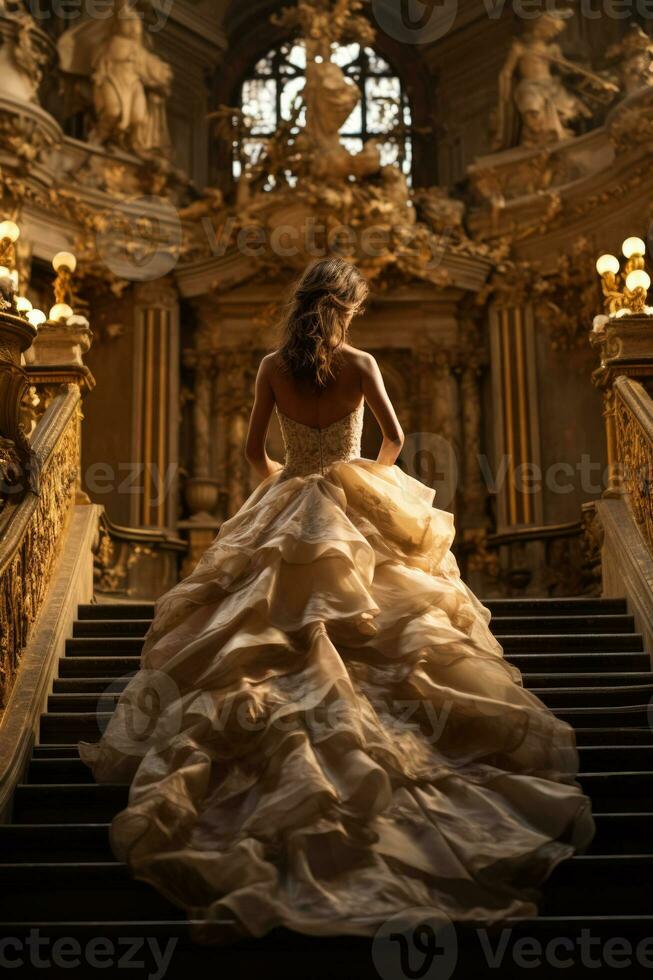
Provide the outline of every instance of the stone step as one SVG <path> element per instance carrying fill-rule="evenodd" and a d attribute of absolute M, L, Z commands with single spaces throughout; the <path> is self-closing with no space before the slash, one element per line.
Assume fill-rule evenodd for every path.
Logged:
<path fill-rule="evenodd" d="M 502 645 L 506 654 L 551 653 L 583 652 L 592 653 L 609 652 L 643 652 L 643 643 L 641 634 L 632 632 L 626 633 L 612 633 L 596 634 L 591 632 L 574 634 L 559 633 L 507 634 L 495 633 L 496 638 Z"/>
<path fill-rule="evenodd" d="M 114 860 L 109 839 L 110 822 L 93 824 L 73 823 L 16 824 L 0 825 L 0 853 L 11 858 L 12 863 L 35 863 L 110 862 Z M 594 814 L 597 831 L 589 852 L 594 855 L 627 854 L 634 850 L 638 853 L 653 854 L 653 836 L 650 831 L 653 823 L 653 813 L 644 813 L 630 813 Z"/>
<path fill-rule="evenodd" d="M 544 915 L 578 915 L 581 909 L 584 914 L 637 914 L 650 908 L 650 885 L 653 872 L 653 854 L 634 854 L 629 855 L 587 856 L 577 856 L 558 865 L 546 883 L 539 912 Z"/>
<path fill-rule="evenodd" d="M 623 686 L 583 689 L 575 688 L 540 688 L 531 690 L 551 709 L 573 707 L 627 706 L 647 704 L 653 699 L 653 682 L 642 685 Z M 48 712 L 58 713 L 81 712 L 113 712 L 120 696 L 114 685 L 108 684 L 104 690 L 97 693 L 56 693 L 49 696 L 47 706 Z"/>
<path fill-rule="evenodd" d="M 526 598 L 501 598 L 481 600 L 494 616 L 531 616 L 544 619 L 550 616 L 561 615 L 621 614 L 627 613 L 626 599 L 616 598 L 588 597 L 568 597 L 550 598 L 528 597 Z"/>
<path fill-rule="evenodd" d="M 627 854 L 633 851 L 640 853 L 653 853 L 653 835 L 650 830 L 653 825 L 653 812 L 627 813 L 620 812 L 608 813 L 595 812 L 594 817 L 596 828 L 596 834 L 589 849 L 589 854 Z"/>
<path fill-rule="evenodd" d="M 525 687 L 561 686 L 560 681 L 569 680 L 570 685 L 583 684 L 583 677 L 588 676 L 595 679 L 595 686 L 602 686 L 601 681 L 623 685 L 652 676 L 647 653 L 627 652 L 589 654 L 577 653 L 511 654 L 505 658 L 522 672 Z M 59 678 L 54 682 L 59 686 L 54 690 L 61 690 L 61 682 L 74 679 L 84 683 L 96 683 L 96 677 L 108 685 L 116 679 L 126 681 L 140 668 L 140 659 L 138 655 L 128 656 L 103 655 L 99 656 L 78 656 L 62 658 L 59 665 Z"/>
<path fill-rule="evenodd" d="M 631 633 L 635 631 L 634 617 L 627 614 L 593 614 L 585 615 L 551 616 L 544 618 L 529 616 L 494 616 L 490 626 L 495 634 L 522 634 L 526 635 L 557 634 L 573 635 L 577 633 L 588 634 L 614 634 Z M 128 637 L 144 637 L 151 624 L 151 619 L 102 619 L 94 618 L 76 620 L 73 625 L 73 637 L 97 639 Z"/>
<path fill-rule="evenodd" d="M 184 913 L 149 886 L 132 878 L 128 868 L 116 862 L 62 863 L 16 863 L 0 863 L 0 919 L 8 922 L 29 919 L 36 922 L 55 919 L 63 908 L 70 920 L 91 921 L 141 918 L 145 908 L 152 917 L 165 917 L 171 920 L 183 918 Z M 635 915 L 649 906 L 653 855 L 649 854 L 574 857 L 557 867 L 547 882 L 541 908 L 543 914 L 570 915 L 578 915 L 581 908 L 584 915 Z"/>
<path fill-rule="evenodd" d="M 71 638 L 65 641 L 65 658 L 88 657 L 119 657 L 130 656 L 135 657 L 140 656 L 144 642 L 141 637 L 127 637 L 102 637 L 98 638 L 84 637 Z"/>
<path fill-rule="evenodd" d="M 495 634 L 510 660 L 514 655 L 553 653 L 561 654 L 582 653 L 590 654 L 626 652 L 643 653 L 642 634 L 632 632 L 622 633 L 550 633 L 535 633 Z M 143 642 L 140 637 L 120 636 L 102 637 L 74 637 L 66 641 L 65 650 L 66 657 L 95 657 L 136 656 L 141 653 Z M 650 667 L 650 662 L 647 656 L 643 664 Z"/>
<path fill-rule="evenodd" d="M 529 689 L 552 689 L 569 687 L 578 688 L 627 687 L 631 685 L 653 683 L 653 673 L 649 671 L 641 671 L 622 674 L 616 671 L 600 673 L 583 672 L 574 674 L 554 673 L 531 673 L 523 675 L 523 685 Z M 53 694 L 90 694 L 98 696 L 107 692 L 119 693 L 126 687 L 129 679 L 127 675 L 120 677 L 112 677 L 108 674 L 103 676 L 71 677 L 56 678 L 53 683 Z"/>
<path fill-rule="evenodd" d="M 584 727 L 580 726 L 574 729 L 578 747 L 599 745 L 606 746 L 629 746 L 650 745 L 653 741 L 653 731 L 651 727 L 647 726 L 621 728 L 609 727 Z"/>
<path fill-rule="evenodd" d="M 89 921 L 140 918 L 145 908 L 152 917 L 182 918 L 184 913 L 150 886 L 133 878 L 125 865 L 111 861 L 82 863 L 0 863 L 0 918 L 8 921 L 29 918 L 35 922 L 45 919 L 52 920 L 64 910 L 67 918 Z"/>
<path fill-rule="evenodd" d="M 133 675 L 140 668 L 140 658 L 136 655 L 112 656 L 80 656 L 62 658 L 59 663 L 59 678 L 64 679 L 73 677 L 90 678 L 97 676 L 107 677 L 126 678 Z"/>
<path fill-rule="evenodd" d="M 111 851 L 109 837 L 110 824 L 106 822 L 93 824 L 89 823 L 58 824 L 54 823 L 32 824 L 15 824 L 0 825 L 0 853 L 6 857 L 11 857 L 12 863 L 23 862 L 29 863 L 40 862 L 49 863 L 60 862 L 71 863 L 75 861 L 86 863 L 95 861 L 110 862 L 115 860 Z"/>
<path fill-rule="evenodd" d="M 653 674 L 652 670 L 626 672 L 622 673 L 615 670 L 611 672 L 591 672 L 587 671 L 576 673 L 524 673 L 522 677 L 524 686 L 531 690 L 543 689 L 576 688 L 582 689 L 612 687 L 627 687 L 631 685 L 653 683 Z M 105 688 L 99 686 L 95 689 L 99 692 Z M 111 682 L 109 678 L 104 685 L 106 686 Z"/>
<path fill-rule="evenodd" d="M 138 602 L 134 603 L 104 603 L 82 604 L 78 607 L 78 620 L 106 620 L 113 619 L 124 620 L 135 619 L 151 621 L 154 615 L 155 604 L 151 602 Z"/>
<path fill-rule="evenodd" d="M 625 745 L 585 745 L 579 747 L 580 770 L 585 773 L 606 772 L 622 773 L 627 770 L 634 770 L 640 772 L 653 771 L 653 731 L 650 744 L 637 746 Z"/>
<path fill-rule="evenodd" d="M 653 682 L 648 684 L 611 686 L 582 689 L 575 687 L 548 688 L 531 688 L 531 691 L 551 709 L 571 707 L 580 707 L 625 706 L 649 704 L 653 698 Z"/>
<path fill-rule="evenodd" d="M 97 741 L 110 721 L 113 711 L 100 710 L 88 711 L 49 712 L 41 715 L 40 734 L 40 743 L 45 744 L 69 744 L 81 739 L 89 741 Z M 636 705 L 589 707 L 571 707 L 559 708 L 555 710 L 556 715 L 575 728 L 631 728 L 646 727 L 650 722 L 651 709 L 649 704 Z M 104 698 L 102 708 L 108 706 Z"/>
<path fill-rule="evenodd" d="M 651 672 L 651 663 L 648 654 L 641 652 L 629 652 L 611 651 L 597 652 L 569 651 L 538 653 L 533 652 L 517 653 L 508 650 L 505 658 L 524 674 L 548 672 L 560 673 L 565 672 L 574 673 L 591 671 L 604 672 Z"/>
<path fill-rule="evenodd" d="M 642 772 L 653 771 L 653 744 L 638 746 L 587 746 L 579 748 L 580 770 L 587 773 L 600 772 L 614 772 L 618 774 L 626 769 Z M 28 769 L 26 782 L 39 784 L 62 783 L 93 783 L 92 772 L 79 757 L 71 755 L 49 758 L 33 757 Z"/>
<path fill-rule="evenodd" d="M 524 616 L 528 615 L 539 618 L 557 615 L 620 614 L 627 614 L 627 605 L 625 599 L 615 598 L 587 597 L 570 597 L 550 598 L 528 597 L 526 598 L 501 598 L 481 600 L 493 615 L 511 615 Z M 78 609 L 78 619 L 83 620 L 101 619 L 153 619 L 156 604 L 150 602 L 124 603 L 103 603 L 81 604 Z"/>
<path fill-rule="evenodd" d="M 122 620 L 112 619 L 102 620 L 98 619 L 76 620 L 73 625 L 73 637 L 90 637 L 94 638 L 119 637 L 127 636 L 132 637 L 144 637 L 151 624 L 151 620 L 143 619 Z M 622 617 L 606 617 L 616 622 Z M 615 633 L 619 627 L 615 627 Z"/>
<path fill-rule="evenodd" d="M 45 823 L 68 824 L 78 822 L 94 824 L 111 821 L 117 812 L 127 805 L 129 788 L 122 784 L 62 784 L 52 785 L 18 784 L 14 793 L 13 819 L 14 823 L 39 824 Z"/>
<path fill-rule="evenodd" d="M 584 792 L 591 798 L 594 810 L 605 812 L 648 812 L 651 808 L 651 801 L 653 797 L 653 771 L 624 771 L 617 773 L 606 771 L 602 772 L 595 770 L 589 773 L 581 772 L 578 780 Z"/>
<path fill-rule="evenodd" d="M 491 622 L 491 627 L 495 635 L 516 634 L 530 635 L 557 634 L 571 635 L 576 634 L 635 633 L 634 617 L 630 615 L 612 615 L 577 615 L 538 617 L 526 616 L 494 616 Z"/>
<path fill-rule="evenodd" d="M 118 810 L 126 807 L 128 796 L 128 786 L 120 784 L 106 784 L 100 785 L 90 782 L 74 782 L 65 784 L 59 783 L 21 783 L 16 789 L 14 800 L 14 821 L 18 823 L 56 823 L 89 822 L 94 823 L 112 820 Z M 615 773 L 596 771 L 579 774 L 579 781 L 584 791 L 592 800 L 594 809 L 605 812 L 649 812 L 653 796 L 653 772 L 647 770 Z"/>
<path fill-rule="evenodd" d="M 79 755 L 77 745 L 72 743 L 62 744 L 51 743 L 53 744 L 38 744 L 34 746 L 32 754 L 32 759 L 52 759 L 50 758 L 62 759 L 66 758 L 73 759 L 78 759 Z"/>

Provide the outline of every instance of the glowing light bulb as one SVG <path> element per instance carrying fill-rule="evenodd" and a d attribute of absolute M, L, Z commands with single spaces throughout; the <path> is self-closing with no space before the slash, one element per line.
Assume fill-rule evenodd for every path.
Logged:
<path fill-rule="evenodd" d="M 49 318 L 50 320 L 55 322 L 66 321 L 73 316 L 73 310 L 67 303 L 57 303 L 50 309 Z"/>
<path fill-rule="evenodd" d="M 628 259 L 634 256 L 643 256 L 646 251 L 646 246 L 642 239 L 635 237 L 629 237 L 623 242 L 622 249 L 623 255 Z"/>
<path fill-rule="evenodd" d="M 61 251 L 55 255 L 52 261 L 53 268 L 57 272 L 62 268 L 68 269 L 71 273 L 75 271 L 77 263 L 75 256 L 71 252 L 65 251 Z"/>
<path fill-rule="evenodd" d="M 597 273 L 602 276 L 611 273 L 615 275 L 619 273 L 620 269 L 620 264 L 617 257 L 609 253 L 601 255 L 596 264 Z"/>
<path fill-rule="evenodd" d="M 651 282 L 649 275 L 643 270 L 635 270 L 628 274 L 626 281 L 626 288 L 632 292 L 637 289 L 642 289 L 646 291 L 649 289 Z"/>
<path fill-rule="evenodd" d="M 16 298 L 16 307 L 17 311 L 21 314 L 26 314 L 30 312 L 33 308 L 31 302 L 26 297 L 20 296 Z"/>
<path fill-rule="evenodd" d="M 8 240 L 14 243 L 19 237 L 20 231 L 15 222 L 9 220 L 0 221 L 0 240 Z"/>
<path fill-rule="evenodd" d="M 46 321 L 47 318 L 44 312 L 39 309 L 31 309 L 27 314 L 27 319 L 33 327 L 37 328 Z"/>

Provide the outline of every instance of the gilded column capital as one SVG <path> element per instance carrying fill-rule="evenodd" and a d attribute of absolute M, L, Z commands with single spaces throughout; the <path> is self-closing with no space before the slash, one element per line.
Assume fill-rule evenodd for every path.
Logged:
<path fill-rule="evenodd" d="M 175 284 L 169 277 L 136 284 L 134 288 L 134 300 L 136 305 L 151 308 L 163 309 L 173 311 L 179 303 L 179 294 Z"/>

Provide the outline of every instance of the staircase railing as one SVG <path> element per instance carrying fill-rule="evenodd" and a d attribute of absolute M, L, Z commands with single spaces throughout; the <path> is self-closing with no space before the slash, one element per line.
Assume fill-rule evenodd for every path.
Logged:
<path fill-rule="evenodd" d="M 157 597 L 178 581 L 179 561 L 188 552 L 188 543 L 171 532 L 163 529 L 125 527 L 114 524 L 104 511 L 100 517 L 98 541 L 95 550 L 94 568 L 95 594 L 104 598 L 137 600 Z"/>
<path fill-rule="evenodd" d="M 596 516 L 602 531 L 601 551 L 603 595 L 626 597 L 653 657 L 653 400 L 648 392 L 653 389 L 653 315 L 614 317 L 592 335 L 592 343 L 600 353 L 601 363 L 593 377 L 594 384 L 602 391 L 609 467 L 608 485 L 601 500 L 596 503 Z"/>
<path fill-rule="evenodd" d="M 44 324 L 40 335 L 24 318 L 5 308 L 0 314 L 0 710 L 6 706 L 24 650 L 29 641 L 33 626 L 43 607 L 51 582 L 55 563 L 66 537 L 68 524 L 80 489 L 81 443 L 80 435 L 82 389 L 92 386 L 78 376 L 78 366 L 66 363 L 64 355 L 54 373 L 50 371 L 42 378 L 24 362 L 36 363 L 41 340 L 58 331 L 55 325 Z M 68 330 L 76 336 L 81 331 L 90 334 L 86 321 L 80 320 Z"/>
<path fill-rule="evenodd" d="M 614 381 L 616 443 L 618 467 L 617 477 L 626 494 L 634 517 L 653 556 L 653 402 L 640 382 L 621 376 Z"/>
<path fill-rule="evenodd" d="M 4 707 L 17 670 L 21 653 L 27 642 L 31 628 L 42 606 L 49 584 L 53 566 L 74 502 L 79 470 L 79 413 L 80 392 L 76 385 L 64 387 L 53 400 L 34 432 L 31 443 L 38 480 L 38 494 L 29 489 L 18 504 L 5 504 L 0 519 L 0 685 Z"/>

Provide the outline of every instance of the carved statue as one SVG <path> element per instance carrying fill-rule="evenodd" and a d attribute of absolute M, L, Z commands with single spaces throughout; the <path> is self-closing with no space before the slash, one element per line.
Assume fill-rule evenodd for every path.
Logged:
<path fill-rule="evenodd" d="M 499 77 L 499 100 L 495 123 L 494 150 L 508 149 L 516 145 L 531 146 L 560 141 L 574 134 L 569 124 L 580 118 L 591 118 L 593 114 L 583 98 L 569 90 L 563 83 L 564 76 L 580 75 L 595 88 L 605 92 L 618 92 L 618 88 L 611 82 L 564 58 L 559 45 L 553 41 L 564 29 L 567 20 L 553 13 L 545 12 L 530 22 L 524 37 L 514 41 Z M 552 67 L 557 68 L 559 74 L 553 74 Z"/>
<path fill-rule="evenodd" d="M 3 96 L 28 101 L 37 101 L 37 95 L 44 69 L 52 55 L 52 43 L 36 23 L 30 13 L 25 10 L 22 0 L 0 0 L 0 74 Z"/>
<path fill-rule="evenodd" d="M 340 67 L 330 61 L 308 61 L 303 96 L 306 107 L 306 124 L 304 132 L 304 143 L 309 149 L 311 159 L 309 167 L 314 176 L 330 176 L 338 178 L 354 175 L 360 178 L 380 171 L 380 156 L 376 143 L 370 140 L 360 155 L 353 155 L 343 145 L 340 138 L 340 129 L 361 100 L 359 87 L 351 80 L 346 78 Z"/>
<path fill-rule="evenodd" d="M 253 139 L 247 119 L 242 110 L 224 106 L 210 114 L 228 147 L 238 146 L 238 160 L 244 162 L 234 202 L 229 201 L 215 217 L 235 245 L 240 230 L 260 231 L 259 242 L 282 242 L 281 259 L 287 267 L 300 268 L 321 253 L 336 252 L 357 263 L 370 280 L 384 279 L 385 285 L 395 273 L 443 287 L 450 281 L 450 271 L 443 259 L 448 248 L 466 252 L 476 248 L 466 235 L 462 224 L 464 205 L 433 189 L 421 208 L 428 213 L 427 220 L 418 220 L 412 191 L 399 163 L 382 165 L 379 139 L 369 139 L 358 154 L 350 153 L 340 134 L 344 124 L 361 99 L 361 91 L 332 59 L 332 45 L 340 42 L 367 44 L 372 29 L 368 21 L 354 13 L 362 7 L 358 0 L 300 0 L 296 7 L 287 10 L 274 22 L 301 30 L 294 40 L 306 50 L 306 83 L 302 94 L 306 118 L 298 101 L 265 142 L 262 151 L 251 161 L 245 147 Z M 280 253 L 268 245 L 257 248 L 253 257 L 266 275 L 278 273 Z M 196 218 L 204 215 L 204 203 L 195 201 L 181 217 Z"/>
<path fill-rule="evenodd" d="M 274 25 L 287 29 L 297 28 L 307 50 L 307 60 L 312 61 L 319 59 L 326 61 L 331 59 L 332 44 L 353 41 L 363 44 L 373 43 L 375 36 L 374 29 L 367 19 L 359 13 L 364 7 L 362 0 L 299 0 L 296 6 L 284 8 L 279 15 L 273 15 L 271 21 Z"/>
<path fill-rule="evenodd" d="M 351 154 L 341 142 L 339 132 L 345 122 L 361 100 L 360 88 L 332 61 L 332 45 L 348 41 L 355 41 L 362 44 L 371 43 L 375 36 L 375 31 L 365 17 L 358 13 L 363 7 L 361 0 L 299 0 L 296 7 L 285 8 L 280 15 L 271 17 L 273 23 L 286 29 L 297 29 L 306 53 L 306 82 L 302 95 L 306 110 L 306 122 L 304 130 L 297 142 L 298 151 L 307 164 L 308 173 L 317 178 L 328 177 L 338 179 L 354 176 L 359 179 L 379 173 L 381 165 L 377 143 L 371 139 L 359 154 Z"/>
<path fill-rule="evenodd" d="M 608 58 L 618 61 L 618 68 L 622 87 L 625 91 L 626 95 L 630 95 L 639 90 L 653 85 L 653 42 L 638 24 L 633 23 L 625 37 L 617 44 L 611 47 L 607 52 Z"/>
<path fill-rule="evenodd" d="M 172 77 L 170 66 L 150 50 L 143 35 L 143 23 L 140 16 L 130 5 L 128 0 L 117 0 L 112 19 L 104 21 L 88 21 L 65 32 L 58 42 L 58 46 L 62 69 L 73 74 L 89 76 L 92 80 L 96 125 L 93 137 L 104 145 L 114 144 L 139 154 L 168 153 L 170 145 L 166 114 L 166 101 Z"/>

